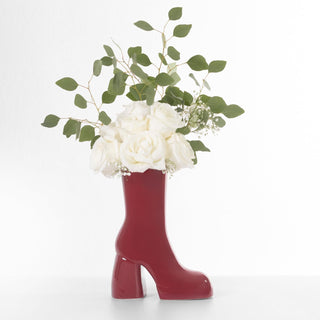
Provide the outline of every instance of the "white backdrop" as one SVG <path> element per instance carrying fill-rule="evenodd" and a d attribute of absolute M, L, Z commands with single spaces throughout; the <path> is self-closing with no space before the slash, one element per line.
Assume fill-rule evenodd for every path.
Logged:
<path fill-rule="evenodd" d="M 318 97 L 320 60 L 318 0 L 295 0 L 153 1 L 62 0 L 48 1 L 2 0 L 0 4 L 1 66 L 0 89 L 1 114 L 0 121 L 1 162 L 0 171 L 0 276 L 91 276 L 111 276 L 114 256 L 114 240 L 123 220 L 124 210 L 120 179 L 110 180 L 92 173 L 88 167 L 89 149 L 86 143 L 81 144 L 62 136 L 62 123 L 57 128 L 47 129 L 39 126 L 45 115 L 51 113 L 65 116 L 86 114 L 72 105 L 74 94 L 59 89 L 53 82 L 64 76 L 70 76 L 84 83 L 88 80 L 94 60 L 104 55 L 102 44 L 110 44 L 111 35 L 123 48 L 140 44 L 149 52 L 157 52 L 161 42 L 155 33 L 144 32 L 133 26 L 133 22 L 143 19 L 158 27 L 165 22 L 168 9 L 174 6 L 184 5 L 183 22 L 194 24 L 188 39 L 176 39 L 175 46 L 183 52 L 182 60 L 199 53 L 211 59 L 224 59 L 228 61 L 225 71 L 209 78 L 214 94 L 224 97 L 228 103 L 237 103 L 246 110 L 245 115 L 233 120 L 216 136 L 208 136 L 206 143 L 213 152 L 199 155 L 199 164 L 195 169 L 182 171 L 167 181 L 167 226 L 170 239 L 178 259 L 186 266 L 204 271 L 210 275 L 225 275 L 320 274 L 319 231 L 320 216 L 319 193 L 320 132 L 319 127 L 320 106 Z M 121 109 L 120 103 L 107 107 L 112 114 Z M 191 90 L 192 81 L 186 77 L 182 85 Z M 97 87 L 103 89 L 106 83 L 96 80 Z"/>

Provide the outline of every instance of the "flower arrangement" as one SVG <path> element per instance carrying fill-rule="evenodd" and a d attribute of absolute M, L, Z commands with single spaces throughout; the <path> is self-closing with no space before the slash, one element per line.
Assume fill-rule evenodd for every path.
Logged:
<path fill-rule="evenodd" d="M 152 62 L 139 46 L 128 48 L 126 57 L 120 46 L 113 42 L 118 51 L 117 55 L 111 46 L 104 45 L 106 55 L 100 59 L 94 61 L 92 74 L 86 86 L 81 84 L 72 78 L 66 77 L 59 80 L 55 83 L 64 90 L 73 91 L 80 87 L 87 91 L 88 99 L 77 93 L 74 99 L 75 106 L 84 109 L 91 105 L 97 110 L 97 120 L 77 119 L 72 117 L 62 118 L 52 114 L 45 117 L 42 125 L 49 128 L 54 127 L 62 120 L 66 120 L 62 133 L 68 138 L 74 135 L 80 142 L 89 141 L 92 149 L 91 156 L 91 165 L 92 169 L 107 176 L 113 176 L 117 174 L 127 175 L 133 172 L 143 172 L 149 169 L 163 170 L 170 173 L 183 168 L 190 168 L 197 163 L 196 153 L 200 151 L 211 151 L 199 140 L 187 140 L 185 136 L 204 135 L 209 131 L 215 132 L 226 125 L 225 118 L 233 118 L 242 114 L 244 110 L 236 104 L 227 104 L 222 97 L 203 94 L 204 89 L 211 90 L 207 81 L 208 75 L 223 71 L 227 61 L 215 60 L 208 63 L 204 57 L 198 54 L 183 62 L 180 62 L 180 52 L 170 44 L 174 38 L 182 38 L 188 35 L 191 29 L 192 24 L 178 24 L 174 27 L 171 36 L 166 33 L 169 23 L 179 20 L 182 16 L 182 7 L 175 7 L 168 11 L 168 19 L 162 30 L 156 29 L 146 22 L 139 20 L 134 25 L 145 31 L 158 33 L 162 41 L 162 50 L 158 54 L 158 61 Z M 206 72 L 200 83 L 192 72 L 188 75 L 194 80 L 197 90 L 192 94 L 176 86 L 181 80 L 177 70 L 185 66 L 196 72 Z M 102 93 L 99 103 L 91 92 L 91 83 L 94 77 L 100 77 L 103 68 L 111 68 L 112 74 L 107 90 Z M 124 94 L 132 102 L 127 104 L 113 122 L 109 116 L 103 109 L 105 105 L 115 103 L 116 98 Z"/>

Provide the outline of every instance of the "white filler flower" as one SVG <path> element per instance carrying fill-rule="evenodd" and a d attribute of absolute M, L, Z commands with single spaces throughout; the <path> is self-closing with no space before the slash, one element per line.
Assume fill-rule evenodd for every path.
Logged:
<path fill-rule="evenodd" d="M 195 157 L 194 153 L 189 143 L 183 135 L 179 133 L 173 133 L 167 140 L 167 148 L 168 152 L 167 155 L 167 159 L 171 161 L 175 164 L 175 169 L 178 170 L 184 168 L 191 168 L 193 167 L 193 163 L 192 159 L 196 158 Z"/>
<path fill-rule="evenodd" d="M 165 170 L 165 162 L 166 148 L 165 141 L 161 135 L 157 133 L 148 131 L 144 131 L 135 135 L 128 136 L 125 140 L 120 147 L 120 157 L 122 164 L 126 167 L 132 172 L 143 172 L 149 169 Z"/>

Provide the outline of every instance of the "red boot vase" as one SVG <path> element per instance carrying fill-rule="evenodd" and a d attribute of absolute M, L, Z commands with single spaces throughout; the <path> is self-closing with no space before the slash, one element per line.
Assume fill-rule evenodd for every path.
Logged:
<path fill-rule="evenodd" d="M 156 283 L 158 294 L 161 299 L 204 299 L 212 296 L 212 289 L 208 278 L 202 273 L 185 269 L 177 261 L 168 241 L 165 228 L 165 189 L 166 175 L 159 170 L 148 170 L 143 173 L 133 173 L 129 176 L 122 176 L 125 200 L 126 214 L 125 220 L 116 241 L 116 250 L 117 254 L 114 267 L 112 283 L 112 297 L 120 299 L 140 298 L 144 296 L 141 280 L 141 266 L 144 266 L 151 275 Z"/>

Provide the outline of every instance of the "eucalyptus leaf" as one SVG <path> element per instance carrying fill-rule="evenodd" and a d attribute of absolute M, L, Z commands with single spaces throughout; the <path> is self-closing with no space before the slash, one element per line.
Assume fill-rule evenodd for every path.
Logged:
<path fill-rule="evenodd" d="M 209 98 L 206 103 L 210 108 L 213 113 L 220 113 L 224 111 L 227 106 L 227 105 L 223 99 L 224 98 L 222 98 L 218 96 L 214 96 L 214 97 Z"/>
<path fill-rule="evenodd" d="M 46 116 L 43 122 L 43 123 L 40 124 L 43 126 L 49 128 L 55 127 L 58 123 L 60 119 L 58 116 L 51 114 L 50 114 Z"/>
<path fill-rule="evenodd" d="M 204 87 L 208 89 L 208 90 L 212 90 L 211 89 L 208 83 L 204 78 L 203 81 Z"/>
<path fill-rule="evenodd" d="M 189 134 L 191 130 L 190 129 L 188 126 L 187 126 L 180 128 L 176 129 L 177 134 L 178 133 L 182 133 L 181 134 L 185 135 Z"/>
<path fill-rule="evenodd" d="M 168 13 L 169 20 L 177 20 L 181 18 L 182 14 L 182 7 L 177 7 L 170 9 L 170 11 Z"/>
<path fill-rule="evenodd" d="M 200 151 L 205 152 L 210 152 L 210 148 L 209 150 L 200 140 L 192 140 L 187 142 L 191 143 L 190 144 L 194 152 Z"/>
<path fill-rule="evenodd" d="M 72 135 L 76 135 L 80 126 L 81 125 L 79 121 L 73 119 L 69 119 L 64 126 L 63 131 L 63 135 L 64 135 L 68 138 Z"/>
<path fill-rule="evenodd" d="M 168 64 L 163 54 L 162 53 L 158 53 L 158 55 L 163 64 L 166 65 Z"/>
<path fill-rule="evenodd" d="M 191 69 L 197 71 L 206 70 L 208 69 L 208 65 L 204 57 L 200 55 L 196 55 L 192 57 L 187 61 L 187 63 Z"/>
<path fill-rule="evenodd" d="M 106 113 L 107 112 L 101 111 L 99 114 L 99 120 L 105 125 L 107 125 L 111 123 L 111 119 L 110 118 Z"/>
<path fill-rule="evenodd" d="M 128 54 L 129 57 L 132 58 L 135 56 L 136 56 L 142 53 L 142 49 L 141 46 L 137 46 L 135 47 L 131 47 L 127 50 Z"/>
<path fill-rule="evenodd" d="M 183 96 L 183 100 L 185 105 L 190 106 L 192 104 L 193 100 L 193 96 L 189 93 L 186 91 L 184 91 Z"/>
<path fill-rule="evenodd" d="M 173 35 L 176 37 L 183 37 L 187 36 L 191 29 L 192 25 L 190 24 L 186 25 L 188 24 L 180 24 L 182 25 L 178 25 L 174 28 Z"/>
<path fill-rule="evenodd" d="M 148 106 L 149 104 L 149 106 L 153 104 L 155 96 L 156 91 L 154 90 L 156 89 L 151 86 L 148 86 L 145 92 L 146 94 L 146 101 Z"/>
<path fill-rule="evenodd" d="M 159 73 L 156 77 L 155 79 L 157 84 L 161 86 L 166 86 L 171 84 L 175 81 L 174 80 L 171 76 L 166 73 Z"/>
<path fill-rule="evenodd" d="M 146 54 L 141 53 L 136 56 L 136 59 L 137 63 L 138 63 L 144 66 L 148 66 L 151 65 L 151 62 L 149 58 Z"/>
<path fill-rule="evenodd" d="M 239 116 L 244 113 L 244 111 L 240 106 L 233 104 L 226 106 L 222 112 L 227 118 L 234 118 Z"/>
<path fill-rule="evenodd" d="M 173 46 L 169 46 L 167 50 L 168 56 L 174 60 L 179 60 L 180 58 L 180 52 L 176 50 Z"/>
<path fill-rule="evenodd" d="M 97 135 L 91 140 L 90 147 L 92 149 L 95 143 L 100 137 L 100 135 Z"/>
<path fill-rule="evenodd" d="M 213 122 L 214 122 L 216 126 L 221 128 L 225 126 L 226 124 L 225 120 L 222 118 L 218 116 L 213 118 Z"/>
<path fill-rule="evenodd" d="M 69 91 L 73 91 L 78 87 L 78 83 L 73 79 L 69 77 L 65 77 L 57 81 L 56 84 L 57 85 L 63 89 Z"/>
<path fill-rule="evenodd" d="M 153 27 L 148 23 L 144 21 L 141 20 L 136 22 L 135 21 L 134 25 L 141 29 L 146 30 L 144 31 L 149 31 L 153 30 Z"/>
<path fill-rule="evenodd" d="M 114 57 L 114 53 L 112 48 L 110 46 L 106 45 L 103 46 L 106 52 L 109 57 Z"/>
<path fill-rule="evenodd" d="M 86 126 L 83 126 L 80 132 L 80 134 L 79 141 L 81 142 L 86 141 L 90 141 L 94 138 L 95 134 L 95 132 L 94 127 L 93 127 L 89 125 L 84 125 Z"/>
<path fill-rule="evenodd" d="M 193 73 L 191 73 L 190 72 L 189 77 L 194 80 L 195 84 L 200 87 L 200 85 L 196 78 L 195 77 Z"/>
<path fill-rule="evenodd" d="M 76 106 L 83 109 L 87 108 L 87 102 L 85 98 L 79 94 L 76 94 L 74 101 L 75 106 Z"/>
<path fill-rule="evenodd" d="M 93 73 L 95 76 L 99 76 L 101 72 L 102 66 L 102 61 L 100 60 L 96 60 L 95 62 L 94 60 L 93 69 Z"/>
<path fill-rule="evenodd" d="M 105 56 L 100 59 L 102 64 L 102 65 L 107 66 L 111 66 L 113 63 L 113 59 L 111 57 Z"/>
<path fill-rule="evenodd" d="M 130 68 L 131 71 L 137 76 L 141 79 L 147 79 L 148 75 L 138 66 L 134 64 L 132 64 Z"/>
<path fill-rule="evenodd" d="M 107 91 L 105 91 L 102 95 L 102 103 L 109 104 L 114 102 L 116 97 L 117 96 Z"/>
<path fill-rule="evenodd" d="M 224 69 L 226 65 L 226 61 L 218 60 L 217 60 L 210 62 L 210 63 L 208 67 L 208 71 L 209 73 L 220 72 Z"/>
<path fill-rule="evenodd" d="M 173 78 L 174 82 L 171 84 L 173 85 L 177 84 L 181 79 L 179 75 L 177 75 L 179 74 L 175 72 L 169 75 Z"/>

